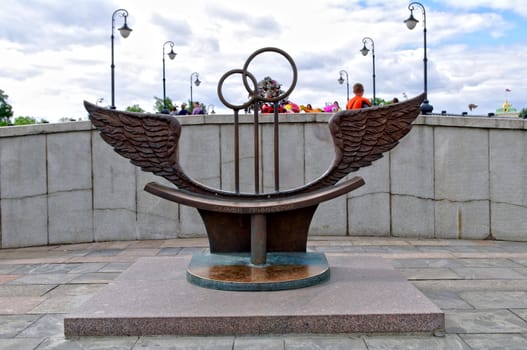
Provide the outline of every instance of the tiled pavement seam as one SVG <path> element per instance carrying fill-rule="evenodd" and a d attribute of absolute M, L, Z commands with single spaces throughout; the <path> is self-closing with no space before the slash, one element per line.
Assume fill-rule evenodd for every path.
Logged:
<path fill-rule="evenodd" d="M 0 250 L 0 349 L 238 349 L 489 349 L 527 349 L 527 243 L 516 242 L 472 241 L 353 237 L 313 237 L 309 243 L 309 250 L 334 254 L 378 256 L 389 259 L 396 268 L 446 313 L 446 333 L 445 337 L 425 335 L 278 335 L 231 337 L 124 337 L 63 339 L 63 317 L 115 278 L 142 256 L 164 256 L 202 253 L 207 251 L 207 241 L 203 239 L 186 239 L 109 242 Z"/>

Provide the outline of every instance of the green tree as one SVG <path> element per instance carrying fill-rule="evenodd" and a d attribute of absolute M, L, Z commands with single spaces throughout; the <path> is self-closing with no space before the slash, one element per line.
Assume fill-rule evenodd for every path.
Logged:
<path fill-rule="evenodd" d="M 9 96 L 4 93 L 4 91 L 0 89 L 0 126 L 5 126 L 10 124 L 10 118 L 11 118 L 13 114 L 12 107 L 7 101 L 8 97 Z"/>
<path fill-rule="evenodd" d="M 18 116 L 20 117 L 16 117 L 14 121 L 14 125 L 26 125 L 35 124 L 37 123 L 35 118 L 27 116 Z"/>
<path fill-rule="evenodd" d="M 126 109 L 126 111 L 131 112 L 137 112 L 141 113 L 146 112 L 137 104 L 133 104 L 135 105 L 129 106 Z"/>
<path fill-rule="evenodd" d="M 522 118 L 527 118 L 527 108 L 523 108 L 520 112 L 519 117 Z"/>
<path fill-rule="evenodd" d="M 163 99 L 158 97 L 154 96 L 155 102 L 154 107 L 154 111 L 161 113 L 165 110 L 165 105 L 164 107 Z M 168 113 L 171 109 L 172 111 L 173 103 L 170 97 L 166 97 L 166 112 L 168 115 Z"/>

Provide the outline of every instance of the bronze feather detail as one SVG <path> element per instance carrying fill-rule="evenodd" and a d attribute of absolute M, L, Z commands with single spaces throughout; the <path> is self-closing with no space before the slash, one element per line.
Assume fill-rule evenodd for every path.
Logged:
<path fill-rule="evenodd" d="M 384 153 L 393 149 L 410 130 L 413 122 L 420 113 L 419 107 L 424 99 L 424 94 L 399 103 L 357 110 L 346 110 L 335 113 L 329 121 L 329 129 L 334 143 L 335 157 L 331 165 L 323 175 L 309 183 L 294 189 L 279 192 L 255 194 L 234 193 L 211 188 L 197 182 L 185 174 L 178 161 L 178 144 L 181 133 L 181 126 L 176 118 L 160 114 L 137 113 L 114 110 L 100 107 L 85 101 L 85 107 L 93 124 L 100 132 L 102 138 L 118 153 L 146 172 L 151 172 L 168 180 L 180 189 L 203 195 L 213 196 L 217 198 L 275 198 L 310 192 L 315 190 L 334 185 L 350 173 L 369 165 L 374 161 L 382 157 Z"/>

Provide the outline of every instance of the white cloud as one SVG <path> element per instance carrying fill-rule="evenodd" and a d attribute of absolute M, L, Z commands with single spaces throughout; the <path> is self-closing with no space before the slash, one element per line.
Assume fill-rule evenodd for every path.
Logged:
<path fill-rule="evenodd" d="M 297 86 L 290 98 L 298 103 L 319 106 L 336 99 L 345 104 L 345 86 L 337 83 L 339 70 L 344 69 L 349 73 L 350 84 L 361 80 L 370 96 L 372 88 L 372 55 L 364 57 L 359 52 L 363 36 L 371 37 L 375 41 L 377 97 L 388 99 L 406 93 L 409 97 L 423 91 L 423 34 L 421 26 L 412 31 L 407 30 L 402 21 L 409 16 L 407 1 L 349 1 L 339 0 L 308 2 L 298 0 L 255 2 L 236 0 L 217 2 L 202 0 L 171 2 L 156 0 L 147 2 L 135 0 L 120 4 L 103 1 L 76 1 L 74 6 L 61 1 L 7 0 L 8 8 L 22 16 L 1 12 L 0 20 L 11 24 L 0 30 L 0 44 L 2 48 L 0 88 L 8 94 L 16 116 L 28 115 L 55 121 L 63 117 L 87 117 L 81 101 L 103 98 L 106 104 L 110 104 L 110 46 L 111 14 L 122 5 L 129 11 L 128 25 L 134 30 L 128 39 L 122 39 L 116 31 L 114 45 L 115 50 L 116 104 L 119 109 L 136 103 L 151 112 L 155 96 L 162 97 L 162 46 L 168 40 L 172 40 L 177 57 L 173 60 L 166 60 L 166 94 L 178 103 L 190 98 L 190 73 L 199 72 L 202 84 L 192 90 L 196 99 L 215 106 L 216 111 L 226 111 L 219 101 L 216 91 L 218 80 L 228 70 L 242 67 L 248 56 L 258 48 L 276 46 L 288 52 L 295 60 L 299 73 Z M 518 108 L 526 106 L 527 87 L 523 80 L 527 50 L 525 43 L 508 39 L 527 27 L 522 21 L 510 22 L 510 12 L 527 15 L 527 3 L 519 1 L 448 1 L 430 3 L 427 8 L 429 76 L 429 98 L 436 111 L 446 110 L 459 113 L 465 110 L 468 103 L 478 103 L 477 113 L 485 114 L 498 108 L 506 97 Z M 279 78 L 279 69 L 286 71 L 279 59 L 277 64 L 269 65 L 269 73 Z M 120 16 L 115 26 L 123 25 Z M 505 97 L 504 88 L 512 89 Z M 283 81 L 289 80 L 284 72 Z"/>

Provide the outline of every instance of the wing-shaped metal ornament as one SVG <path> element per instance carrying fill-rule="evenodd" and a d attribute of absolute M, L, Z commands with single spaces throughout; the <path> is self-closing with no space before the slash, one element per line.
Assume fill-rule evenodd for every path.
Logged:
<path fill-rule="evenodd" d="M 126 158 L 146 172 L 150 172 L 165 178 L 181 189 L 201 194 L 215 194 L 214 190 L 194 181 L 184 173 L 178 161 L 178 145 L 182 127 L 176 118 L 160 114 L 136 113 L 102 108 L 84 100 L 85 107 L 89 113 L 89 117 L 93 124 L 100 132 L 101 136 L 117 153 Z"/>
<path fill-rule="evenodd" d="M 261 198 L 281 197 L 310 192 L 315 190 L 334 185 L 350 173 L 369 165 L 374 161 L 382 157 L 384 153 L 393 149 L 410 130 L 413 122 L 420 112 L 419 107 L 424 98 L 424 94 L 400 103 L 357 110 L 346 110 L 338 112 L 330 118 L 329 127 L 334 144 L 335 156 L 329 168 L 322 176 L 303 186 L 278 192 L 256 194 L 236 193 L 210 188 L 187 176 L 178 161 L 178 144 L 182 127 L 176 118 L 160 114 L 134 113 L 103 108 L 85 101 L 85 105 L 93 124 L 100 132 L 103 139 L 113 147 L 115 151 L 143 170 L 164 177 L 180 189 L 203 195 L 212 195 L 216 197 Z"/>
<path fill-rule="evenodd" d="M 311 190 L 333 185 L 350 173 L 356 171 L 362 167 L 369 166 L 374 161 L 383 157 L 383 153 L 387 152 L 394 148 L 399 142 L 411 129 L 412 123 L 420 113 L 420 106 L 424 99 L 424 93 L 411 99 L 399 103 L 376 107 L 353 110 L 345 110 L 338 112 L 332 116 L 329 122 L 329 126 L 335 149 L 335 157 L 329 168 L 321 177 L 303 187 Z"/>

